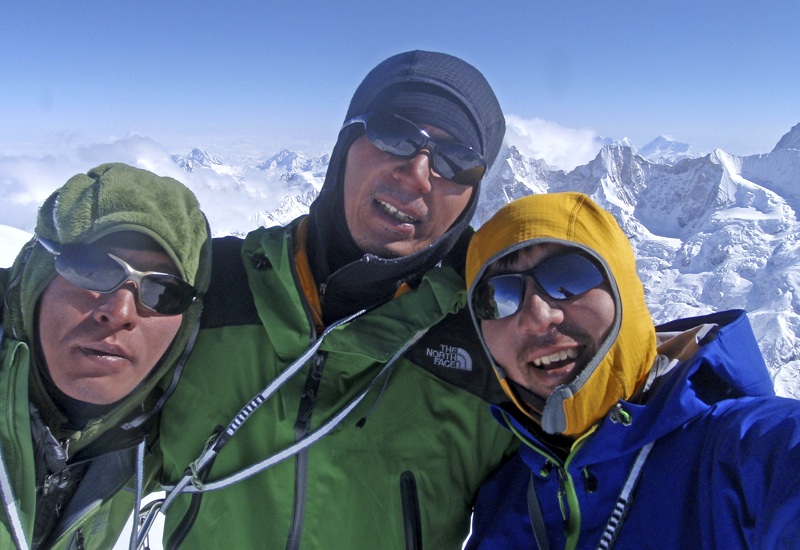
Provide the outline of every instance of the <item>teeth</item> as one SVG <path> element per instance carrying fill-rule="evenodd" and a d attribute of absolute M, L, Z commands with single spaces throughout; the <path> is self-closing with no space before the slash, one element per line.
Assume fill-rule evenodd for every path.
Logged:
<path fill-rule="evenodd" d="M 377 202 L 385 212 L 399 220 L 405 223 L 417 223 L 418 220 L 401 212 L 397 209 L 391 205 L 379 200 L 375 201 Z"/>
<path fill-rule="evenodd" d="M 537 367 L 547 366 L 554 362 L 561 361 L 568 359 L 575 359 L 578 355 L 578 348 L 568 348 L 547 356 L 537 358 L 532 361 L 533 365 Z"/>

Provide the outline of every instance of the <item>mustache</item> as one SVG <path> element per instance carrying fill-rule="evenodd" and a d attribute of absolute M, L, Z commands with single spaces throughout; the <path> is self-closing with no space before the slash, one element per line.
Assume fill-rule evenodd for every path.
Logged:
<path fill-rule="evenodd" d="M 396 185 L 386 184 L 379 182 L 373 189 L 371 193 L 372 200 L 379 196 L 385 198 L 392 199 L 404 207 L 410 209 L 414 218 L 421 221 L 427 219 L 428 215 L 428 207 L 424 200 L 416 193 L 409 193 L 400 188 Z"/>
<path fill-rule="evenodd" d="M 585 330 L 573 325 L 566 325 L 563 323 L 557 327 L 552 327 L 548 333 L 541 335 L 532 335 L 524 341 L 517 351 L 517 360 L 518 364 L 526 364 L 529 356 L 538 349 L 560 345 L 566 342 L 578 345 L 586 345 L 591 340 Z"/>

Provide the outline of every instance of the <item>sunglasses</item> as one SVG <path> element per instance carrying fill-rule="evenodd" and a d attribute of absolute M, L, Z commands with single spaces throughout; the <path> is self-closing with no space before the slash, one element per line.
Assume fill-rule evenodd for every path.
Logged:
<path fill-rule="evenodd" d="M 385 113 L 369 113 L 346 121 L 343 127 L 358 123 L 363 124 L 369 142 L 382 151 L 387 152 L 398 157 L 407 159 L 415 156 L 425 149 L 431 153 L 434 174 L 459 184 L 473 187 L 478 185 L 488 167 L 482 156 L 470 147 L 455 141 L 436 141 L 424 130 L 409 120 L 397 115 Z"/>
<path fill-rule="evenodd" d="M 135 269 L 119 257 L 90 246 L 82 245 L 60 245 L 39 237 L 38 240 L 47 251 L 55 257 L 55 271 L 73 285 L 86 290 L 106 294 L 114 292 L 129 281 L 133 282 L 138 290 L 135 294 L 137 302 L 143 308 L 161 315 L 176 315 L 185 312 L 198 297 L 197 291 L 189 284 L 175 275 L 158 272 L 143 272 Z"/>
<path fill-rule="evenodd" d="M 513 315 L 521 308 L 525 293 L 525 279 L 530 277 L 544 294 L 553 300 L 560 301 L 569 299 L 587 292 L 604 282 L 606 278 L 600 268 L 584 254 L 572 252 L 550 257 L 528 270 L 520 273 L 503 274 L 491 277 L 478 285 L 473 293 L 472 304 L 476 317 L 482 320 L 493 320 L 502 319 Z"/>

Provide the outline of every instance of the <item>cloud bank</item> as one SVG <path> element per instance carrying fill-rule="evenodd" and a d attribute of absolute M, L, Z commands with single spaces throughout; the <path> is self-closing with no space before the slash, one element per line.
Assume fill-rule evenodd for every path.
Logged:
<path fill-rule="evenodd" d="M 580 165 L 585 164 L 595 158 L 605 142 L 594 130 L 567 128 L 556 123 L 540 119 L 526 119 L 513 115 L 508 115 L 506 119 L 507 127 L 505 141 L 517 147 L 522 154 L 532 158 L 545 160 L 550 167 L 567 171 L 571 170 Z"/>

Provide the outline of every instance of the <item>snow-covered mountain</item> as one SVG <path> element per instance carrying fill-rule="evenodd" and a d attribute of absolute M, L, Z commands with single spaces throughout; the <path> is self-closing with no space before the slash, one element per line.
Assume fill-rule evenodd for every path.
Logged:
<path fill-rule="evenodd" d="M 552 169 L 545 161 L 527 157 L 513 144 L 507 144 L 484 181 L 473 225 L 479 226 L 506 202 L 529 194 L 574 190 L 586 193 L 616 217 L 634 245 L 649 307 L 656 322 L 728 308 L 747 309 L 780 394 L 800 398 L 800 219 L 800 123 L 792 128 L 770 153 L 741 157 L 720 150 L 701 156 L 690 147 L 661 136 L 638 150 L 627 140 L 602 139 L 603 147 L 593 160 L 568 172 Z M 284 224 L 307 211 L 322 185 L 330 156 L 310 156 L 286 149 L 268 158 L 228 158 L 196 148 L 187 155 L 172 155 L 167 165 L 152 164 L 144 167 L 182 180 L 194 190 L 208 216 L 215 235 L 242 234 L 259 225 Z M 13 257 L 3 259 L 8 266 Z"/>
<path fill-rule="evenodd" d="M 747 309 L 780 394 L 800 398 L 800 222 L 796 214 L 800 205 L 800 124 L 791 129 L 770 153 L 741 158 L 718 150 L 701 157 L 691 147 L 660 136 L 638 151 L 626 140 L 606 143 L 594 160 L 569 172 L 551 169 L 544 161 L 525 157 L 514 145 L 507 145 L 485 180 L 473 225 L 479 226 L 503 204 L 529 194 L 571 190 L 585 192 L 617 218 L 635 248 L 649 306 L 656 322 L 731 308 Z M 283 151 L 256 166 L 281 197 L 276 207 L 254 213 L 254 221 L 267 225 L 285 223 L 306 210 L 323 183 L 328 157 L 309 158 L 291 151 Z"/>
<path fill-rule="evenodd" d="M 493 167 L 482 189 L 475 225 L 480 225 L 504 202 L 527 194 L 573 190 L 586 193 L 615 216 L 630 238 L 636 251 L 640 275 L 644 283 L 648 304 L 656 322 L 731 308 L 747 309 L 779 393 L 800 398 L 800 224 L 797 213 L 800 202 L 800 124 L 787 133 L 770 154 L 736 157 L 719 150 L 699 158 L 686 157 L 675 164 L 652 162 L 635 153 L 631 147 L 618 145 L 605 146 L 594 160 L 567 173 L 542 169 L 541 162 L 524 158 L 514 147 L 507 148 L 504 161 Z"/>
<path fill-rule="evenodd" d="M 677 142 L 666 136 L 662 135 L 653 140 L 637 151 L 638 154 L 650 162 L 674 165 L 684 159 L 704 156 L 696 151 L 688 144 Z"/>

